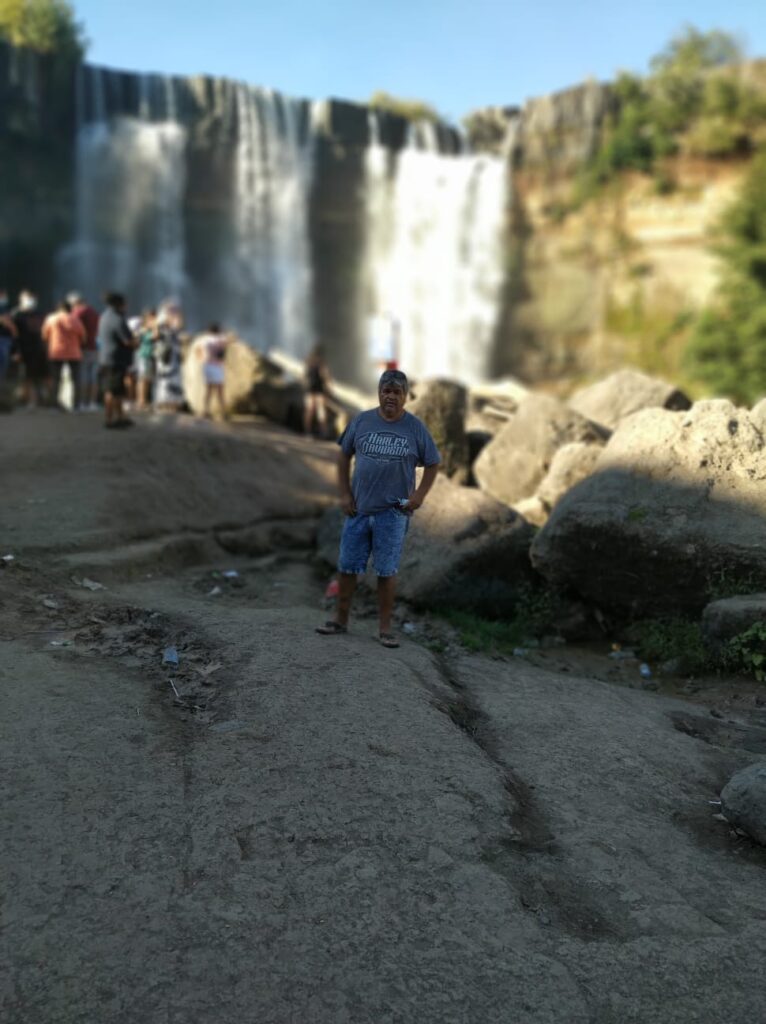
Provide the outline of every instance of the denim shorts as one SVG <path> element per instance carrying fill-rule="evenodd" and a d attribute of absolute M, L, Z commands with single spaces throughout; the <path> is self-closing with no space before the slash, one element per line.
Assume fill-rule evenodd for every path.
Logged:
<path fill-rule="evenodd" d="M 410 519 L 409 515 L 394 509 L 389 509 L 373 515 L 358 514 L 345 518 L 341 537 L 338 570 L 341 574 L 364 575 L 371 553 L 375 571 L 378 577 L 390 577 L 397 573 L 402 550 Z"/>

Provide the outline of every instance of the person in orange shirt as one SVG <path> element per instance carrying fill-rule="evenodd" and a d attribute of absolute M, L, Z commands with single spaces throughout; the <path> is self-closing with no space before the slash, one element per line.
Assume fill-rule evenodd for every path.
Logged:
<path fill-rule="evenodd" d="M 64 365 L 68 365 L 73 387 L 73 409 L 77 409 L 80 403 L 79 370 L 82 357 L 82 349 L 87 340 L 85 328 L 79 319 L 72 314 L 70 304 L 65 300 L 60 303 L 57 311 L 49 315 L 43 323 L 42 334 L 48 348 L 48 356 L 53 385 L 52 392 L 54 403 L 60 407 L 59 393 L 62 373 Z"/>

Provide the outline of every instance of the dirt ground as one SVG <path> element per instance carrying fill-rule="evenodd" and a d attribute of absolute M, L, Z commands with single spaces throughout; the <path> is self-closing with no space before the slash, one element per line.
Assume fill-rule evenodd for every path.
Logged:
<path fill-rule="evenodd" d="M 312 537 L 317 517 L 333 497 L 333 448 L 251 421 L 216 427 L 187 419 L 143 420 L 132 432 L 104 432 L 97 417 L 40 412 L 0 418 L 0 558 L 0 635 L 2 838 L 0 845 L 0 1011 L 9 1024 L 620 1024 L 737 1024 L 761 1020 L 766 992 L 766 853 L 718 819 L 717 795 L 732 771 L 766 755 L 766 718 L 759 689 L 739 681 L 661 682 L 659 693 L 634 687 L 635 667 L 610 662 L 604 652 L 557 650 L 502 660 L 466 654 L 447 633 L 430 649 L 439 625 L 402 608 L 414 631 L 396 651 L 375 644 L 373 610 L 363 602 L 348 637 L 318 637 L 327 572 L 314 561 Z M 179 664 L 162 662 L 172 646 Z"/>

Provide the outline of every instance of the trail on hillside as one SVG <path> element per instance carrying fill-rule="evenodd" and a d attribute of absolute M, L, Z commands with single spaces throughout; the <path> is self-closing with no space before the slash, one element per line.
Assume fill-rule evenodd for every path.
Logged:
<path fill-rule="evenodd" d="M 468 655 L 451 642 L 441 654 L 414 640 L 388 652 L 374 642 L 375 613 L 363 597 L 349 637 L 318 637 L 326 572 L 314 561 L 313 532 L 319 513 L 332 501 L 333 449 L 256 423 L 217 428 L 170 421 L 114 436 L 92 419 L 41 414 L 2 421 L 0 525 L 4 553 L 15 555 L 0 572 L 0 674 L 5 708 L 0 725 L 2 760 L 2 1010 L 13 1024 L 175 1022 L 533 1022 L 736 1022 L 757 1019 L 765 995 L 760 965 L 766 952 L 765 853 L 715 819 L 714 801 L 732 770 L 766 753 L 766 732 L 755 715 L 712 719 L 704 705 L 620 687 L 557 666 Z"/>

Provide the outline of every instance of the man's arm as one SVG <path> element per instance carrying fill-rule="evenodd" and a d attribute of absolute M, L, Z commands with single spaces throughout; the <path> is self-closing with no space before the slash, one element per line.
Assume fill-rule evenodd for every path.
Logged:
<path fill-rule="evenodd" d="M 419 487 L 409 497 L 408 511 L 414 511 L 421 507 L 425 499 L 434 483 L 438 473 L 438 463 L 425 467 Z"/>
<path fill-rule="evenodd" d="M 341 507 L 345 515 L 352 516 L 356 514 L 356 508 L 351 489 L 350 476 L 351 456 L 347 455 L 341 450 L 338 457 L 337 472 L 337 479 L 340 496 Z"/>

